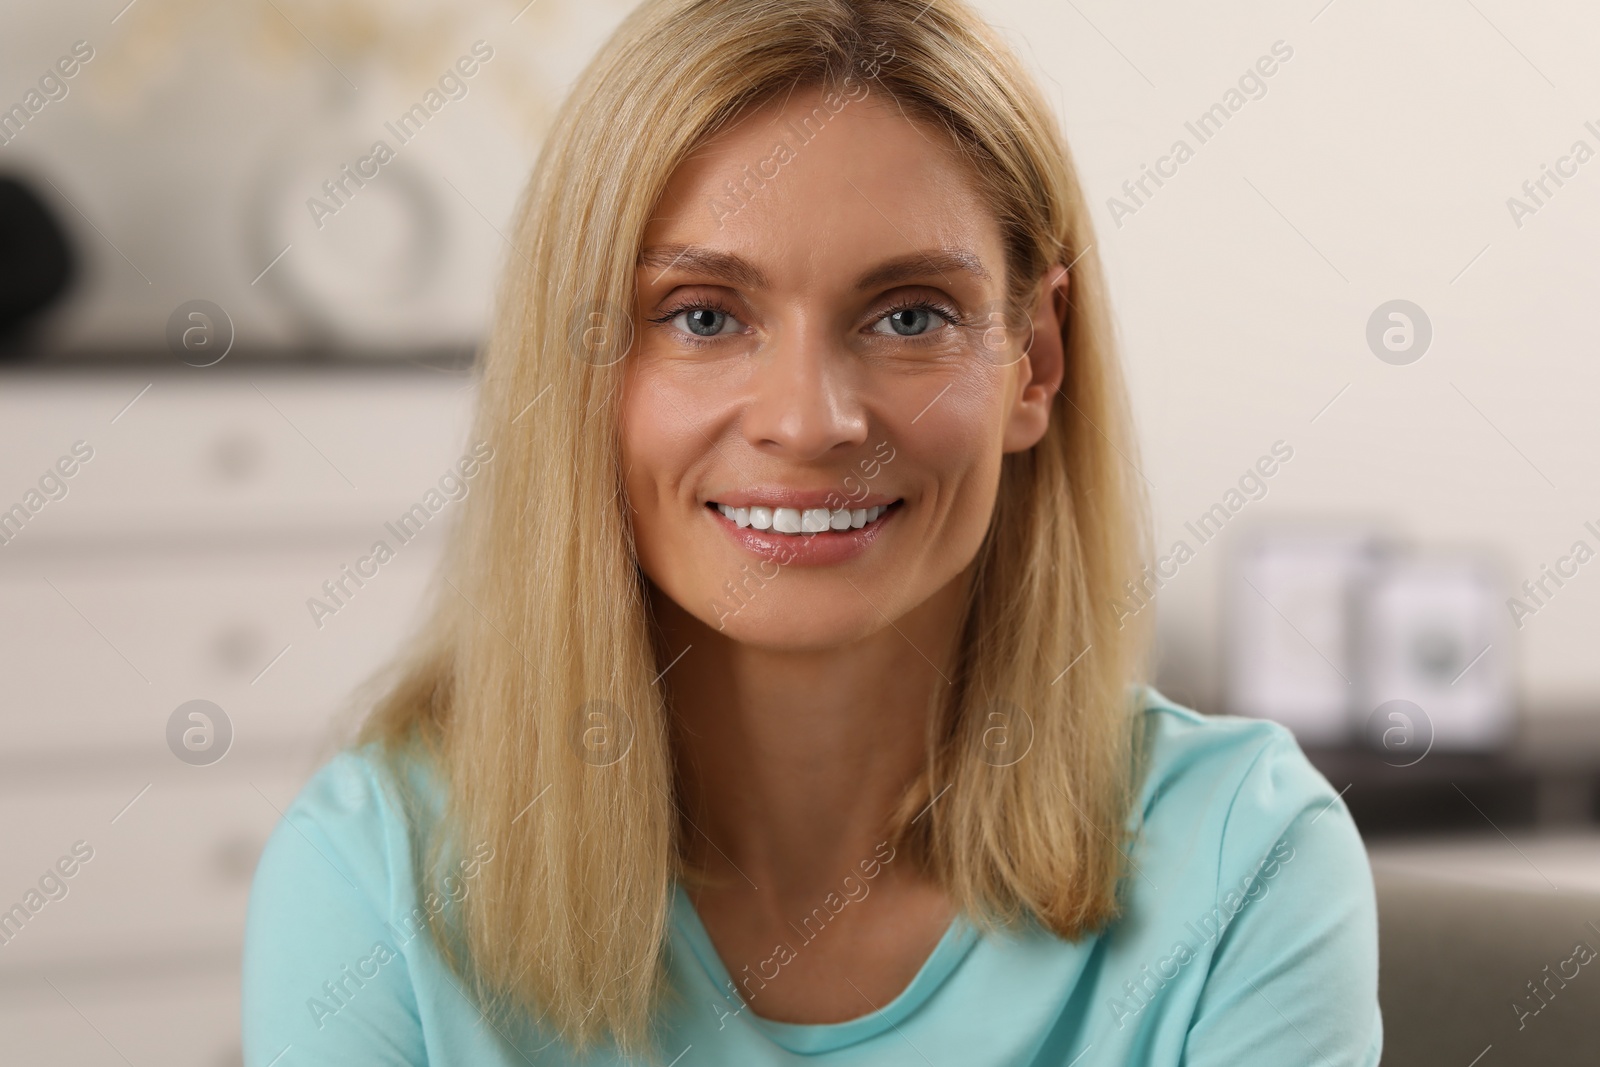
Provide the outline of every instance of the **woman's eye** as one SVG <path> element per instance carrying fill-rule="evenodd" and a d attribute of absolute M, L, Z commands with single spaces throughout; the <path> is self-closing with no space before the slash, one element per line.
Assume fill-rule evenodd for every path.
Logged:
<path fill-rule="evenodd" d="M 730 314 L 710 308 L 696 308 L 680 312 L 670 321 L 679 329 L 698 337 L 710 337 L 725 333 L 737 332 L 742 324 Z"/>
<path fill-rule="evenodd" d="M 940 325 L 949 324 L 944 316 L 930 308 L 922 307 L 909 307 L 892 312 L 875 322 L 872 328 L 874 332 L 904 336 L 919 336 Z"/>

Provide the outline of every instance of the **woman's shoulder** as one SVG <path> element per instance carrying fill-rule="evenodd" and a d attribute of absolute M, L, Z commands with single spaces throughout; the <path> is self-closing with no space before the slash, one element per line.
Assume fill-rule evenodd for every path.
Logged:
<path fill-rule="evenodd" d="M 1218 793 L 1256 779 L 1284 794 L 1284 799 L 1312 794 L 1334 795 L 1326 780 L 1303 753 L 1290 730 L 1273 721 L 1236 716 L 1203 714 L 1168 698 L 1152 686 L 1145 685 L 1141 710 L 1144 760 L 1139 807 L 1147 816 L 1155 806 L 1166 807 L 1175 794 L 1201 792 L 1213 797 Z"/>
<path fill-rule="evenodd" d="M 359 888 L 380 907 L 394 903 L 395 894 L 409 886 L 411 853 L 419 813 L 436 808 L 438 792 L 429 762 L 410 749 L 388 750 L 373 742 L 343 749 L 316 770 L 285 809 L 263 853 L 256 881 L 313 881 L 336 874 L 340 881 Z"/>
<path fill-rule="evenodd" d="M 290 1044 L 306 1062 L 424 1062 L 415 978 L 438 970 L 426 948 L 426 912 L 418 920 L 412 847 L 417 798 L 428 800 L 431 782 L 423 764 L 371 745 L 345 749 L 320 767 L 287 805 L 257 864 L 248 906 L 242 967 L 243 1031 L 247 1062 L 266 1064 Z"/>
<path fill-rule="evenodd" d="M 1304 754 L 1290 731 L 1276 722 L 1225 715 L 1205 715 L 1171 700 L 1152 687 L 1145 686 L 1143 706 L 1143 777 L 1132 817 L 1141 843 L 1211 842 L 1221 871 L 1254 865 L 1294 828 L 1319 823 L 1319 832 L 1343 839 L 1344 850 L 1360 849 L 1359 836 L 1336 791 Z"/>
<path fill-rule="evenodd" d="M 385 799 L 393 790 L 392 774 L 382 751 L 375 743 L 344 748 L 325 761 L 306 781 L 292 803 L 290 810 L 341 820 L 371 818 L 381 811 Z"/>
<path fill-rule="evenodd" d="M 307 820 L 332 832 L 356 835 L 405 820 L 402 787 L 431 786 L 430 776 L 416 758 L 387 751 L 375 742 L 345 748 L 327 760 L 306 781 L 285 813 L 285 819 L 296 817 Z"/>
<path fill-rule="evenodd" d="M 1165 1017 L 1185 1019 L 1185 1063 L 1305 1062 L 1309 1045 L 1325 1063 L 1368 1067 L 1377 1062 L 1382 1033 L 1377 1001 L 1377 915 L 1370 869 L 1358 830 L 1338 793 L 1306 757 L 1287 728 L 1269 721 L 1198 714 L 1146 686 L 1142 705 L 1144 776 L 1130 823 L 1125 909 L 1111 933 L 1108 960 L 1110 1018 L 1119 1032 L 1129 1026 L 1158 1027 Z M 1164 998 L 1169 1011 L 1149 1009 Z"/>

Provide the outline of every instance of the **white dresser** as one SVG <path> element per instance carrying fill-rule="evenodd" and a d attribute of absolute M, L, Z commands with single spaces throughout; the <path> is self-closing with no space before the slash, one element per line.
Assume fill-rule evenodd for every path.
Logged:
<path fill-rule="evenodd" d="M 198 370 L 175 363 L 134 369 L 105 365 L 0 370 L 0 950 L 0 1061 L 33 1067 L 115 1065 L 214 1067 L 238 1063 L 238 964 L 249 884 L 259 849 L 302 782 L 337 747 L 358 707 L 350 696 L 414 625 L 455 504 L 448 500 L 405 545 L 386 528 L 424 499 L 467 448 L 473 390 L 465 370 L 418 366 L 294 367 L 239 363 Z M 214 760 L 225 725 L 188 719 L 189 743 L 169 744 L 169 718 L 192 699 L 220 706 L 233 735 L 224 757 Z M 395 553 L 357 586 L 343 575 L 380 539 Z M 313 614 L 311 597 L 337 609 Z M 336 602 L 323 583 L 343 584 Z"/>

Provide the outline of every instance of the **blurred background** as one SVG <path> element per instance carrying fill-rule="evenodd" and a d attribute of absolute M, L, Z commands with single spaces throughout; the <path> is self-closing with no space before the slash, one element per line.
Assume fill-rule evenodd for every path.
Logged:
<path fill-rule="evenodd" d="M 468 448 L 472 355 L 485 329 L 514 203 L 564 89 L 631 5 L 620 1 L 141 0 L 49 5 L 0 0 L 0 988 L 0 1060 L 22 1064 L 238 1064 L 238 952 L 249 881 L 264 838 L 350 716 L 350 694 L 407 632 L 451 517 L 448 500 L 420 530 L 391 530 Z M 1094 210 L 1142 440 L 1137 466 L 1155 505 L 1155 561 L 1119 610 L 1156 613 L 1162 691 L 1205 712 L 1274 717 L 1292 728 L 1363 827 L 1380 889 L 1388 1063 L 1592 1063 L 1600 978 L 1548 979 L 1580 942 L 1600 949 L 1600 444 L 1592 298 L 1600 279 L 1600 12 L 1588 5 L 1487 0 L 1119 5 L 1107 0 L 981 0 L 978 5 L 1032 67 L 1061 119 Z M 397 549 L 382 565 L 358 563 L 381 538 Z"/>

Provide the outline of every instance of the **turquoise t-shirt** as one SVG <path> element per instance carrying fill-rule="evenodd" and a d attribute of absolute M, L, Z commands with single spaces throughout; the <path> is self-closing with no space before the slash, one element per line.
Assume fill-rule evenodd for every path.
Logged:
<path fill-rule="evenodd" d="M 878 1011 L 838 1024 L 796 1025 L 764 1020 L 739 998 L 688 896 L 674 889 L 667 977 L 674 992 L 659 1017 L 663 1066 L 805 1064 L 815 1067 L 1095 1067 L 1105 1065 L 1373 1067 L 1381 1054 L 1375 899 L 1365 849 L 1343 803 L 1282 727 L 1265 721 L 1198 715 L 1145 688 L 1151 749 L 1122 917 L 1097 935 L 1068 943 L 1031 924 L 987 936 L 958 916 L 906 990 Z M 528 1017 L 522 1024 L 489 1023 L 470 1002 L 419 920 L 443 898 L 416 900 L 410 837 L 389 777 L 368 751 L 356 750 L 336 757 L 305 786 L 264 850 L 251 894 L 243 968 L 243 1033 L 246 1067 L 599 1065 L 626 1062 L 604 1049 L 578 1060 Z M 476 870 L 469 856 L 457 877 L 467 881 Z"/>

